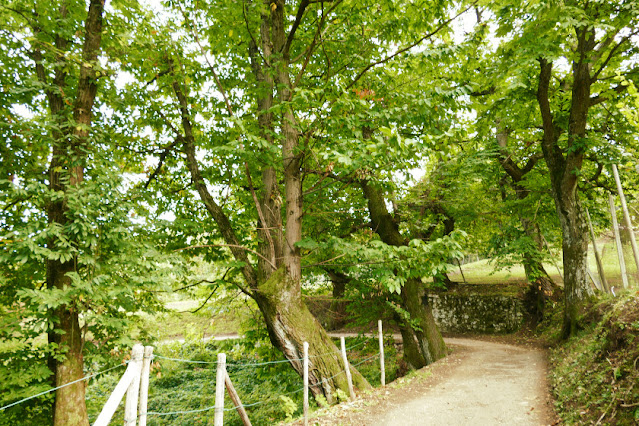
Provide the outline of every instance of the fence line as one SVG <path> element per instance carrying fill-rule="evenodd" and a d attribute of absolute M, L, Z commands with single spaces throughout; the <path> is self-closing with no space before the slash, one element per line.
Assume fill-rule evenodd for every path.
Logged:
<path fill-rule="evenodd" d="M 305 358 L 298 358 L 296 359 L 289 359 L 256 363 L 226 363 L 227 367 L 261 366 L 274 364 L 289 363 L 295 361 L 303 361 Z M 179 362 L 199 364 L 217 365 L 218 361 L 201 361 L 170 357 L 154 354 L 154 358 L 162 359 Z M 339 354 L 341 350 L 339 350 L 316 355 L 310 355 L 308 359 L 320 358 L 328 355 Z M 347 352 L 348 351 L 368 343 L 370 339 L 375 339 L 371 337 L 364 341 L 358 343 L 346 348 Z"/>
<path fill-rule="evenodd" d="M 344 369 L 333 375 L 323 379 L 309 386 L 307 382 L 306 364 L 311 357 L 306 350 L 308 344 L 304 341 L 304 358 L 299 359 L 275 361 L 270 361 L 259 363 L 231 364 L 226 364 L 226 358 L 224 354 L 218 354 L 218 362 L 195 361 L 201 363 L 216 364 L 218 369 L 218 376 L 223 374 L 230 380 L 226 371 L 226 366 L 235 366 L 239 367 L 254 366 L 259 366 L 283 363 L 294 361 L 304 361 L 305 366 L 304 385 L 298 389 L 249 404 L 240 403 L 236 403 L 232 406 L 227 408 L 223 407 L 223 395 L 218 397 L 216 390 L 216 404 L 207 407 L 190 410 L 183 410 L 164 412 L 159 412 L 151 411 L 139 414 L 146 416 L 164 416 L 190 414 L 198 413 L 215 410 L 217 420 L 221 425 L 222 419 L 222 413 L 229 411 L 242 411 L 247 408 L 263 405 L 289 395 L 304 391 L 304 417 L 306 422 L 308 418 L 307 405 L 307 393 L 310 386 L 319 386 L 328 382 L 341 374 L 346 374 L 347 378 L 351 367 L 356 367 L 381 355 L 380 351 L 354 364 L 348 363 L 348 360 L 343 360 L 345 365 Z M 326 356 L 335 356 L 337 361 L 341 352 L 342 358 L 346 358 L 346 349 L 342 336 L 341 340 L 343 350 L 332 351 L 327 353 L 313 356 L 315 358 Z M 349 346 L 349 351 L 370 342 L 369 339 Z M 158 358 L 169 359 L 173 361 L 190 362 L 195 362 L 191 360 L 158 356 Z M 251 424 L 247 416 L 245 424 Z M 216 383 L 216 388 L 219 388 L 218 383 Z M 379 347 L 383 347 L 382 341 Z M 383 372 L 383 366 L 379 369 Z M 352 399 L 355 394 L 351 394 Z M 383 377 L 381 382 L 384 383 Z"/>
<path fill-rule="evenodd" d="M 162 416 L 188 414 L 208 411 L 216 409 L 216 405 L 198 409 L 167 412 L 156 412 L 146 411 L 146 389 L 148 385 L 148 365 L 153 358 L 186 363 L 217 365 L 218 369 L 223 368 L 227 379 L 226 366 L 235 367 L 254 367 L 285 363 L 289 363 L 293 361 L 303 361 L 308 362 L 309 359 L 330 356 L 336 356 L 338 360 L 341 352 L 345 359 L 345 346 L 342 341 L 342 351 L 338 349 L 327 353 L 309 356 L 305 351 L 305 358 L 286 360 L 270 361 L 258 363 L 219 363 L 220 355 L 225 359 L 225 354 L 218 354 L 218 361 L 200 361 L 169 357 L 153 354 L 153 347 L 144 348 L 140 345 L 134 345 L 133 354 L 141 355 L 134 360 L 140 364 L 139 371 L 134 372 L 131 369 L 133 358 L 121 364 L 95 373 L 15 402 L 0 408 L 1 411 L 29 400 L 36 398 L 82 381 L 88 380 L 97 376 L 114 370 L 128 364 L 127 370 L 119 382 L 123 382 L 126 376 L 132 376 L 124 383 L 118 383 L 118 388 L 121 384 L 127 388 L 125 392 L 127 397 L 125 418 L 127 418 L 126 423 L 135 422 L 138 418 L 142 424 L 146 422 L 146 417 L 151 415 Z M 285 396 L 306 390 L 310 387 L 306 384 L 299 389 L 249 404 L 237 404 L 229 408 L 217 407 L 220 413 L 234 410 L 262 405 Z M 316 386 L 325 383 L 341 374 L 346 374 L 350 364 L 346 361 L 345 369 L 330 377 L 321 380 L 310 386 Z M 108 411 L 105 406 L 95 423 L 101 422 L 107 424 L 111 417 L 107 413 L 105 418 L 101 420 L 104 412 L 117 409 L 112 406 Z M 378 356 L 380 351 L 355 364 L 351 364 L 354 368 Z M 370 340 L 366 339 L 347 348 L 349 351 L 366 344 Z M 138 394 L 141 380 L 144 389 L 138 399 Z M 143 360 L 145 364 L 145 378 L 141 378 L 143 367 Z M 138 401 L 140 402 L 139 411 L 136 412 Z M 109 405 L 109 401 L 115 396 L 113 394 L 106 405 Z M 115 404 L 119 403 L 120 399 Z"/>
<path fill-rule="evenodd" d="M 90 379 L 99 375 L 116 369 L 128 364 L 129 361 L 126 362 L 102 371 L 86 376 L 82 378 L 65 384 L 48 390 L 37 394 L 7 405 L 0 408 L 0 412 L 6 409 L 19 404 L 38 397 L 63 388 L 82 381 Z"/>
<path fill-rule="evenodd" d="M 296 390 L 281 394 L 258 402 L 247 404 L 235 405 L 224 409 L 225 412 L 234 411 L 241 407 L 248 408 L 265 404 L 278 399 L 283 396 L 291 395 L 303 391 L 305 387 L 301 387 Z M 191 414 L 201 412 L 215 410 L 215 405 L 198 409 L 178 411 L 168 412 L 152 412 L 140 413 L 150 416 L 154 415 L 157 416 L 165 416 L 183 414 Z M 380 355 L 378 352 L 357 363 L 351 365 L 354 367 L 358 366 Z M 330 377 L 324 379 L 313 385 L 325 383 L 329 380 L 338 376 L 341 374 L 345 374 L 345 370 L 340 372 Z"/>

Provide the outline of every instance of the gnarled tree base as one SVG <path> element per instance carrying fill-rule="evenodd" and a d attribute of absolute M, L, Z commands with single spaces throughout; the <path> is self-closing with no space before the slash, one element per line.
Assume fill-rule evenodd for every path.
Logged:
<path fill-rule="evenodd" d="M 347 381 L 339 350 L 321 325 L 310 312 L 302 300 L 299 287 L 286 273 L 284 268 L 280 268 L 264 283 L 260 285 L 252 295 L 262 313 L 266 323 L 270 339 L 273 345 L 282 351 L 293 367 L 299 374 L 303 375 L 303 342 L 309 342 L 309 385 L 313 396 L 323 395 L 330 404 L 336 401 L 336 390 L 340 389 L 348 395 L 348 388 Z M 368 390 L 371 386 L 367 381 L 358 371 L 351 367 L 354 388 Z"/>

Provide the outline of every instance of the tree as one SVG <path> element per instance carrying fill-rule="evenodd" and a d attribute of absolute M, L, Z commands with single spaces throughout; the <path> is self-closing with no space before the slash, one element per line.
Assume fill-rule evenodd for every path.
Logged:
<path fill-rule="evenodd" d="M 585 295 L 587 280 L 586 252 L 588 241 L 588 233 L 581 201 L 578 195 L 578 185 L 584 163 L 602 142 L 589 126 L 590 118 L 598 110 L 614 102 L 627 87 L 623 80 L 636 78 L 637 69 L 623 62 L 637 51 L 635 42 L 639 10 L 634 2 L 570 2 L 557 4 L 545 2 L 517 7 L 503 3 L 494 9 L 500 24 L 498 34 L 515 33 L 513 39 L 505 44 L 504 55 L 512 55 L 510 62 L 516 61 L 515 73 L 520 82 L 535 90 L 540 117 L 541 147 L 548 170 L 551 190 L 562 232 L 562 243 L 565 280 L 564 295 L 565 311 L 562 335 L 566 337 L 574 334 L 578 326 L 578 308 Z M 537 66 L 536 77 L 533 76 L 535 62 Z"/>
<path fill-rule="evenodd" d="M 351 94 L 370 71 L 401 56 L 448 25 L 444 4 L 422 8 L 414 4 L 406 5 L 414 14 L 398 14 L 397 4 L 383 3 L 375 14 L 366 5 L 338 2 L 277 2 L 210 5 L 202 3 L 176 5 L 175 12 L 183 18 L 183 24 L 168 23 L 168 30 L 173 31 L 179 42 L 163 37 L 167 29 L 159 27 L 144 62 L 138 61 L 126 68 L 149 90 L 138 107 L 159 132 L 156 149 L 161 153 L 158 167 L 151 177 L 162 189 L 162 165 L 171 171 L 172 180 L 190 184 L 175 175 L 180 164 L 185 165 L 194 189 L 218 231 L 208 230 L 206 239 L 201 233 L 193 238 L 209 240 L 198 246 L 223 246 L 228 248 L 244 278 L 243 291 L 257 302 L 264 317 L 272 343 L 282 350 L 299 372 L 302 342 L 308 340 L 311 354 L 333 351 L 334 347 L 303 304 L 301 299 L 302 253 L 306 241 L 301 224 L 305 214 L 304 196 L 317 181 L 306 170 L 321 162 L 324 167 L 349 168 L 349 156 L 330 146 L 345 131 L 339 114 L 354 103 Z M 336 364 L 312 366 L 313 392 L 332 398 L 332 388 L 346 385 L 339 377 L 333 378 L 340 367 Z M 413 31 L 397 35 L 396 28 L 400 23 Z M 361 124 L 342 120 L 343 125 L 361 128 Z M 168 190 L 165 186 L 164 196 L 176 199 Z M 180 191 L 185 196 L 191 196 L 190 191 Z"/>
<path fill-rule="evenodd" d="M 5 67 L 2 75 L 3 97 L 1 110 L 6 144 L 2 148 L 2 244 L 0 254 L 2 281 L 0 304 L 7 320 L 2 329 L 2 338 L 17 345 L 11 345 L 2 368 L 3 399 L 14 400 L 56 386 L 79 382 L 56 390 L 52 414 L 32 421 L 40 423 L 52 420 L 55 425 L 88 424 L 84 395 L 85 355 L 101 364 L 106 360 L 100 355 L 130 341 L 123 332 L 133 322 L 127 315 L 144 308 L 150 310 L 158 304 L 152 295 L 141 291 L 158 282 L 156 272 L 161 273 L 161 257 L 141 238 L 142 232 L 129 218 L 140 210 L 124 187 L 122 171 L 135 171 L 125 164 L 135 158 L 118 156 L 114 141 L 121 142 L 122 135 L 110 119 L 106 105 L 113 88 L 105 77 L 113 71 L 109 56 L 103 52 L 124 41 L 112 33 L 122 34 L 123 21 L 112 15 L 109 27 L 105 23 L 104 1 L 96 0 L 88 3 L 62 2 L 34 5 L 19 0 L 2 6 L 2 60 Z M 19 421 L 27 421 L 28 408 L 17 406 L 8 413 Z M 49 337 L 46 345 L 39 340 L 43 333 Z M 15 374 L 15 365 L 23 368 L 19 376 Z M 36 413 L 47 413 L 47 409 L 39 408 Z"/>

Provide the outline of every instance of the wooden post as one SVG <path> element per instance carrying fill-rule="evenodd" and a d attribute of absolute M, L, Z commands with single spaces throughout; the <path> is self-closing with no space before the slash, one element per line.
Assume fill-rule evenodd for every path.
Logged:
<path fill-rule="evenodd" d="M 227 371 L 225 378 L 225 385 L 231 399 L 242 421 L 245 426 L 251 426 L 251 422 L 241 401 L 231 381 L 230 377 Z"/>
<path fill-rule="evenodd" d="M 342 358 L 346 375 L 349 391 L 350 398 L 351 400 L 355 399 L 355 395 L 352 382 L 352 378 L 349 363 L 347 359 L 346 349 L 345 342 L 345 337 L 340 337 L 341 347 Z"/>
<path fill-rule="evenodd" d="M 639 252 L 636 241 L 634 233 L 627 206 L 620 179 L 616 165 L 613 164 L 612 167 L 615 180 L 618 191 L 620 197 L 622 210 L 624 218 L 624 222 L 629 232 L 631 243 L 633 253 L 637 270 L 637 275 L 639 280 Z"/>
<path fill-rule="evenodd" d="M 139 407 L 138 409 L 139 413 L 139 417 L 138 422 L 139 426 L 146 426 L 147 414 L 149 381 L 150 367 L 153 356 L 153 346 L 146 346 L 144 349 L 144 355 L 141 374 L 140 384 Z"/>
<path fill-rule="evenodd" d="M 588 209 L 586 207 L 586 213 L 590 234 L 597 266 L 601 282 L 603 288 L 606 293 L 610 293 L 610 288 L 606 280 L 602 262 L 597 248 L 596 243 L 594 231 Z"/>
<path fill-rule="evenodd" d="M 109 398 L 105 404 L 94 424 L 94 426 L 107 426 L 111 420 L 120 403 L 131 383 L 140 373 L 139 368 L 141 364 L 133 362 L 133 355 L 126 370 Z"/>
<path fill-rule="evenodd" d="M 550 247 L 549 244 L 543 235 L 541 235 L 541 237 L 550 255 L 551 261 L 552 259 L 553 264 L 557 270 L 559 275 L 563 282 L 564 279 L 561 271 L 559 267 L 555 261 L 555 257 L 553 255 Z"/>
<path fill-rule="evenodd" d="M 463 272 L 461 264 L 459 259 L 457 258 L 458 267 L 461 275 L 463 279 L 464 284 L 467 284 L 467 282 Z"/>
<path fill-rule="evenodd" d="M 615 237 L 616 246 L 620 268 L 621 275 L 623 288 L 629 288 L 626 266 L 625 261 L 619 230 L 614 199 L 613 195 L 609 193 L 609 201 L 611 217 L 612 217 L 613 230 Z"/>
<path fill-rule="evenodd" d="M 383 334 L 382 325 L 382 321 L 378 319 L 378 329 L 379 345 L 380 359 L 381 381 L 381 385 L 385 387 L 385 370 L 384 351 Z"/>
<path fill-rule="evenodd" d="M 595 279 L 595 278 L 592 274 L 589 268 L 587 268 L 587 274 L 590 279 L 592 290 L 594 290 L 603 291 L 603 290 L 599 284 Z M 589 291 L 588 293 L 590 294 L 594 294 L 594 291 Z"/>
<path fill-rule="evenodd" d="M 214 426 L 223 426 L 224 404 L 225 383 L 226 371 L 226 357 L 225 353 L 219 353 L 217 357 L 216 387 L 215 405 L 214 422 Z"/>
<path fill-rule="evenodd" d="M 128 388 L 125 404 L 124 426 L 136 425 L 137 421 L 137 416 L 138 400 L 140 385 L 140 376 L 144 351 L 144 347 L 140 344 L 135 344 L 132 350 L 131 363 L 135 365 L 135 374 Z"/>
<path fill-rule="evenodd" d="M 303 385 L 304 389 L 303 394 L 303 408 L 304 422 L 304 426 L 308 425 L 309 396 L 309 366 L 308 349 L 309 347 L 308 342 L 303 342 Z"/>

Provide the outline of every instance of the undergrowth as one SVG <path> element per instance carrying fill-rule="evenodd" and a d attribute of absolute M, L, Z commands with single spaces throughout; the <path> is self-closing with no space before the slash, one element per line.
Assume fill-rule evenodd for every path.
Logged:
<path fill-rule="evenodd" d="M 592 304 L 587 310 L 584 317 L 585 329 L 577 336 L 551 350 L 551 359 L 552 369 L 550 377 L 557 413 L 565 424 L 584 424 L 629 425 L 639 424 L 639 292 L 635 291 L 614 299 L 608 298 Z"/>
<path fill-rule="evenodd" d="M 166 357 L 215 363 L 219 351 L 227 354 L 227 370 L 253 425 L 271 425 L 300 416 L 302 412 L 302 380 L 287 362 L 277 362 L 283 360 L 281 353 L 277 351 L 263 338 L 249 335 L 249 339 L 205 342 L 196 339 L 161 345 L 155 349 L 156 354 Z M 161 414 L 149 414 L 147 425 L 213 425 L 214 411 L 215 397 L 216 364 L 204 364 L 184 363 L 157 357 L 152 366 L 148 412 Z M 356 368 L 374 387 L 380 384 L 379 358 L 373 356 L 378 350 L 378 344 L 376 339 L 354 338 L 347 340 L 349 362 L 353 365 L 360 363 Z M 92 381 L 87 391 L 87 405 L 90 415 L 90 421 L 94 420 L 117 383 L 120 375 L 114 374 Z M 395 379 L 397 372 L 397 355 L 394 345 L 390 344 L 386 347 L 387 357 L 386 373 L 388 381 Z M 224 425 L 242 425 L 240 419 L 227 395 L 225 399 L 227 410 L 224 414 Z M 116 424 L 123 422 L 122 405 L 111 423 Z M 322 401 L 315 402 L 311 397 L 311 410 L 321 406 Z M 260 366 L 250 365 L 273 361 L 277 363 Z M 342 393 L 342 399 L 346 399 L 346 395 Z"/>

